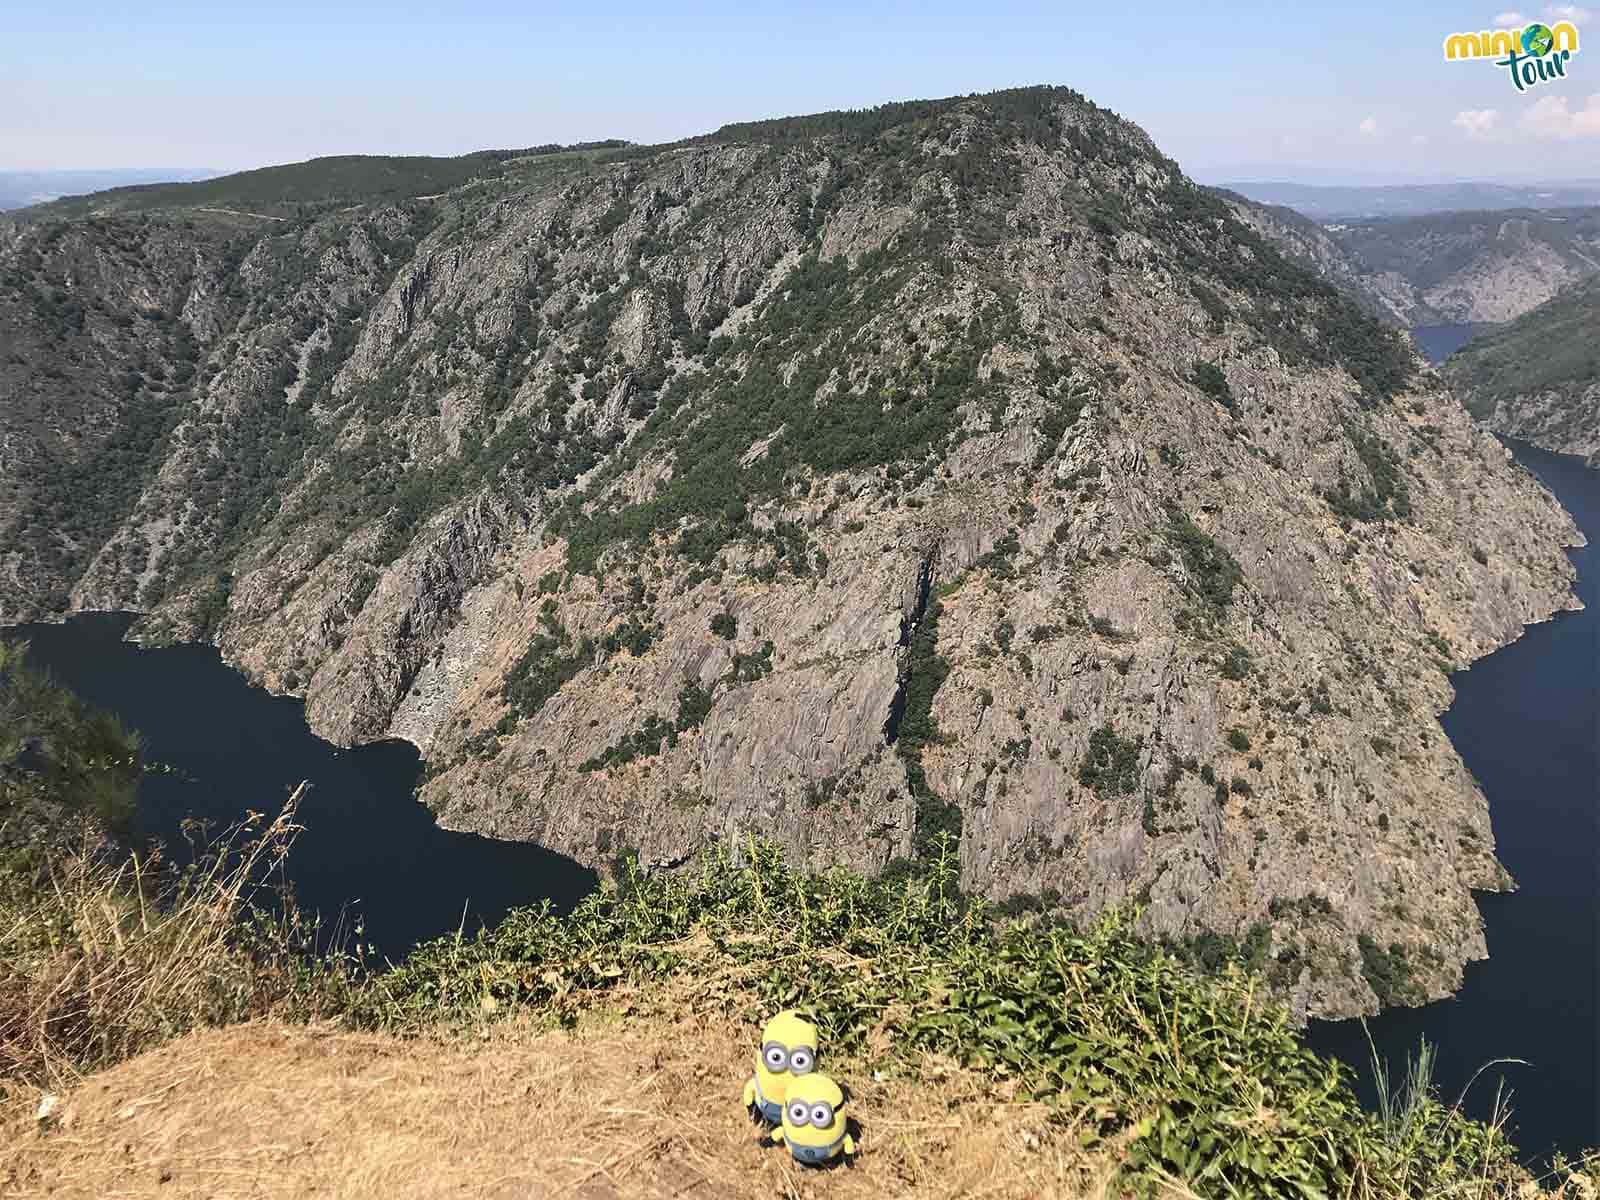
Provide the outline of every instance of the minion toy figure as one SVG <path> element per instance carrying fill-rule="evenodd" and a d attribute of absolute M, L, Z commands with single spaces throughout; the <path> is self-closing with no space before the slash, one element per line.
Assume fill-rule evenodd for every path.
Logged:
<path fill-rule="evenodd" d="M 844 1113 L 846 1097 L 841 1087 L 824 1073 L 814 1073 L 790 1081 L 780 1125 L 769 1135 L 773 1143 L 786 1143 L 797 1162 L 810 1166 L 826 1165 L 855 1154 L 857 1146 L 848 1130 L 848 1120 Z"/>
<path fill-rule="evenodd" d="M 754 1117 L 777 1127 L 783 1120 L 786 1095 L 793 1082 L 811 1072 L 815 1068 L 818 1038 L 815 1026 L 793 1010 L 786 1010 L 771 1018 L 763 1028 L 761 1045 L 757 1053 L 755 1074 L 744 1087 L 744 1103 Z"/>

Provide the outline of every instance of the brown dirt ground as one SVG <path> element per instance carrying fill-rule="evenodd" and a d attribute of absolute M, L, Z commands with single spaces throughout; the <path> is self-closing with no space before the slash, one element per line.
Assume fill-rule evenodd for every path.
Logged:
<path fill-rule="evenodd" d="M 547 1032 L 511 1020 L 478 1037 L 409 1040 L 268 1022 L 194 1034 L 82 1081 L 64 1096 L 48 1129 L 34 1121 L 39 1093 L 13 1094 L 0 1108 L 0 1194 L 10 1198 L 254 1198 L 569 1197 L 579 1200 L 642 1197 L 858 1198 L 908 1196 L 993 1198 L 1109 1196 L 1110 1157 L 1087 1155 L 1043 1106 L 1008 1101 L 986 1078 L 930 1062 L 922 1070 L 938 1087 L 919 1086 L 917 1079 L 858 1079 L 842 1068 L 864 1136 L 854 1167 L 819 1171 L 800 1167 L 779 1147 L 762 1147 L 739 1102 L 758 1032 L 726 1017 L 640 1017 L 587 1019 L 576 1032 Z"/>

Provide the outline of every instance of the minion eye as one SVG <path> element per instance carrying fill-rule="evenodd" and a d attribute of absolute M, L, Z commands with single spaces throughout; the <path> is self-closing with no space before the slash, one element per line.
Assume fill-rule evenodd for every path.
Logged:
<path fill-rule="evenodd" d="M 797 1126 L 802 1126 L 807 1124 L 809 1116 L 808 1106 L 803 1102 L 796 1102 L 788 1106 L 787 1113 L 790 1123 Z"/>
<path fill-rule="evenodd" d="M 788 1064 L 789 1057 L 784 1047 L 777 1044 L 769 1044 L 763 1049 L 764 1060 L 769 1070 L 776 1072 L 782 1072 Z"/>
<path fill-rule="evenodd" d="M 799 1047 L 791 1051 L 788 1061 L 789 1068 L 796 1074 L 803 1074 L 809 1072 L 814 1065 L 814 1058 L 813 1053 L 809 1048 Z"/>
<path fill-rule="evenodd" d="M 831 1125 L 833 1117 L 833 1112 L 830 1106 L 825 1103 L 819 1103 L 811 1107 L 810 1113 L 811 1123 L 819 1129 Z"/>

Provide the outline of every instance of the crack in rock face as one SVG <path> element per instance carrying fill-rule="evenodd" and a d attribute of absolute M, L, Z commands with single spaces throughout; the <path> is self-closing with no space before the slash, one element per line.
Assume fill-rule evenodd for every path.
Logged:
<path fill-rule="evenodd" d="M 910 610 L 902 619 L 898 645 L 902 652 L 909 651 L 914 633 L 926 614 L 933 584 L 933 575 L 937 552 L 935 548 L 919 563 L 914 584 L 910 590 L 914 598 Z M 909 655 L 899 671 L 897 687 L 884 724 L 884 740 L 886 745 L 893 746 L 905 711 L 907 685 L 909 681 Z"/>

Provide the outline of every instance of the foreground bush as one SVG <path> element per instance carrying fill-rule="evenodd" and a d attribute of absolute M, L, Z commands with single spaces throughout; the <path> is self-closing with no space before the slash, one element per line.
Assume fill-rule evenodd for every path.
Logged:
<path fill-rule="evenodd" d="M 52 842 L 77 831 L 84 822 L 111 837 L 125 838 L 132 826 L 139 777 L 143 765 L 141 740 L 110 714 L 92 708 L 27 664 L 25 645 L 0 641 L 0 855 L 11 862 L 26 854 L 36 863 L 48 857 Z"/>
<path fill-rule="evenodd" d="M 338 961 L 308 957 L 309 932 L 294 913 L 272 915 L 257 906 L 264 880 L 294 839 L 294 797 L 273 821 L 257 816 L 213 842 L 184 870 L 123 850 L 90 827 L 42 867 L 18 855 L 0 858 L 0 1077 L 57 1085 L 84 1071 L 112 1064 L 196 1027 L 240 1022 L 266 1013 L 312 1013 L 337 1008 L 351 979 Z"/>
<path fill-rule="evenodd" d="M 108 714 L 92 708 L 27 664 L 25 646 L 0 642 L 0 1079 L 52 1084 L 122 1059 L 195 1027 L 240 1021 L 268 1012 L 315 1013 L 339 1007 L 357 975 L 342 956 L 312 956 L 312 929 L 267 889 L 295 837 L 297 793 L 271 821 L 258 813 L 218 836 L 195 836 L 190 864 L 181 868 L 140 845 L 132 833 L 139 780 L 147 767 L 139 738 Z"/>
<path fill-rule="evenodd" d="M 0 657 L 0 1082 L 58 1083 L 196 1028 L 266 1016 L 337 1017 L 359 1026 L 411 1032 L 475 1025 L 515 1009 L 566 1026 L 621 992 L 718 1009 L 753 1023 L 780 1006 L 809 1007 L 825 1032 L 829 1056 L 850 1071 L 916 1070 L 931 1053 L 989 1072 L 1057 1107 L 1061 1132 L 1119 1158 L 1126 1192 L 1243 1197 L 1499 1197 L 1540 1195 L 1499 1126 L 1476 1123 L 1431 1095 L 1425 1061 L 1376 1117 L 1361 1111 L 1338 1066 L 1305 1049 L 1281 1009 L 1257 995 L 1258 980 L 1238 969 L 1203 976 L 1111 915 L 1088 931 L 1002 923 L 995 909 L 961 895 L 950 839 L 934 839 L 922 865 L 872 880 L 838 870 L 814 876 L 791 871 L 771 845 L 708 852 L 693 871 L 655 876 L 621 862 L 617 880 L 561 918 L 546 909 L 513 911 L 496 929 L 424 943 L 399 965 L 379 971 L 343 949 L 317 953 L 313 929 L 268 887 L 297 833 L 294 797 L 272 821 L 259 815 L 199 848 L 189 867 L 170 866 L 112 836 L 130 811 L 140 758 L 133 737 L 27 673 L 17 655 Z M 1600 1158 L 1547 1194 L 1596 1200 Z"/>
<path fill-rule="evenodd" d="M 1282 1010 L 1256 996 L 1257 982 L 1239 972 L 1207 978 L 1133 937 L 1126 923 L 1111 917 L 1084 935 L 1060 928 L 997 927 L 993 910 L 962 897 L 948 849 L 919 876 L 868 880 L 841 871 L 809 876 L 788 870 L 775 848 L 753 845 L 743 863 L 722 852 L 708 854 L 694 873 L 659 878 L 625 866 L 620 885 L 592 896 L 566 917 L 524 910 L 475 938 L 448 937 L 425 945 L 362 991 L 351 1014 L 364 1024 L 416 1029 L 443 1022 L 470 1022 L 526 1005 L 568 1022 L 620 983 L 645 984 L 675 975 L 703 976 L 752 1017 L 789 1004 L 809 1007 L 824 1029 L 829 1052 L 878 1070 L 934 1052 L 1013 1078 L 1034 1094 L 1060 1103 L 1065 1124 L 1089 1125 L 1088 1139 L 1122 1143 L 1126 1186 L 1152 1195 L 1177 1179 L 1201 1195 L 1251 1196 L 1501 1196 L 1528 1182 L 1503 1134 L 1421 1094 L 1408 1097 L 1403 1120 L 1382 1121 L 1363 1112 L 1335 1065 L 1304 1048 Z"/>
<path fill-rule="evenodd" d="M 1382 1118 L 1363 1113 L 1336 1066 L 1303 1048 L 1282 1010 L 1258 1000 L 1255 980 L 1235 969 L 1219 977 L 1201 975 L 1109 917 L 1088 932 L 997 924 L 995 911 L 961 895 L 948 847 L 920 873 L 869 880 L 840 871 L 810 876 L 788 870 L 775 848 L 752 844 L 743 862 L 722 851 L 708 854 L 693 873 L 649 877 L 627 863 L 619 879 L 566 916 L 524 909 L 477 937 L 450 936 L 421 946 L 401 964 L 369 975 L 350 956 L 315 956 L 308 928 L 255 907 L 262 881 L 295 834 L 292 804 L 272 822 L 259 818 L 217 842 L 187 870 L 160 869 L 92 847 L 65 857 L 38 887 L 0 875 L 0 1077 L 49 1083 L 129 1056 L 190 1029 L 268 1015 L 339 1017 L 357 1026 L 419 1033 L 478 1024 L 515 1010 L 569 1026 L 613 996 L 710 1005 L 752 1022 L 781 1005 L 810 1007 L 825 1031 L 829 1055 L 845 1072 L 919 1070 L 929 1052 L 993 1074 L 1058 1107 L 1061 1132 L 1121 1158 L 1123 1187 L 1130 1193 L 1254 1197 L 1506 1197 L 1538 1194 L 1499 1128 L 1473 1122 L 1413 1088 Z M 1592 1175 L 1556 1194 L 1592 1200 Z"/>

